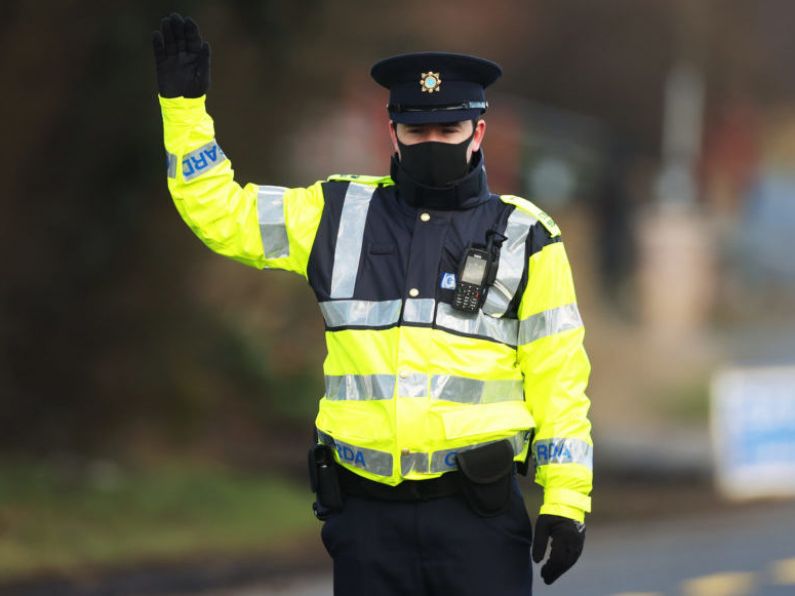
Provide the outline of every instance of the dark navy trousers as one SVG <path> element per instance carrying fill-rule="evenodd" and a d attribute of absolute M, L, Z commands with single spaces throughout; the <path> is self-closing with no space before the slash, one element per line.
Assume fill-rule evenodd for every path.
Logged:
<path fill-rule="evenodd" d="M 532 593 L 532 574 L 530 553 L 532 537 L 531 524 L 518 487 L 514 481 L 508 510 L 501 514 L 487 519 L 476 515 L 459 495 L 418 502 L 390 502 L 347 496 L 343 511 L 333 514 L 324 524 L 321 534 L 324 545 L 333 560 L 335 596 L 526 596 Z"/>

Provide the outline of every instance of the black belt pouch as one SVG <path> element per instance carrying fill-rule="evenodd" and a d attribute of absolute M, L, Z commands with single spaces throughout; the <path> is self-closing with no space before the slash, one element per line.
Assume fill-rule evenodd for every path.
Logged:
<path fill-rule="evenodd" d="M 456 457 L 461 475 L 461 489 L 470 507 L 474 512 L 483 517 L 495 516 L 507 510 L 510 496 L 513 473 L 513 447 L 507 439 L 459 452 Z"/>
<path fill-rule="evenodd" d="M 313 505 L 313 511 L 319 519 L 324 520 L 332 513 L 340 511 L 344 505 L 336 465 L 333 454 L 333 450 L 327 445 L 317 444 L 310 449 L 308 458 L 311 489 L 316 495 L 316 501 Z"/>

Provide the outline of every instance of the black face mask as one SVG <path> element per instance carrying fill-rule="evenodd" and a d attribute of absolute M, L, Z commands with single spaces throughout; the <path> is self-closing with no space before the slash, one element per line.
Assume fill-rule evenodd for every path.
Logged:
<path fill-rule="evenodd" d="M 474 135 L 474 127 L 472 134 L 463 142 L 456 144 L 437 142 L 423 142 L 407 146 L 398 140 L 398 145 L 400 149 L 400 163 L 404 170 L 417 182 L 424 185 L 434 187 L 444 187 L 463 177 L 468 173 L 469 165 L 466 155 L 468 147 Z"/>

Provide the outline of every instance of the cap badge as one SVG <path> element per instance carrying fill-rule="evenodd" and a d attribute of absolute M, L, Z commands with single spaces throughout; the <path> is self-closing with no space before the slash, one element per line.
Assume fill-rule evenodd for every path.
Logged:
<path fill-rule="evenodd" d="M 440 73 L 430 71 L 426 73 L 421 73 L 420 83 L 422 91 L 430 93 L 439 92 L 442 81 L 440 77 Z"/>

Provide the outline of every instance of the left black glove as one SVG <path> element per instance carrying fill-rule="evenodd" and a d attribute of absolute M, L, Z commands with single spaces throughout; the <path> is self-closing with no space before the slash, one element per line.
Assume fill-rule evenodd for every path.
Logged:
<path fill-rule="evenodd" d="M 569 518 L 553 515 L 541 514 L 537 519 L 532 550 L 532 558 L 535 563 L 540 563 L 544 557 L 547 549 L 547 542 L 551 537 L 551 546 L 549 558 L 541 570 L 541 576 L 547 585 L 551 584 L 574 565 L 583 551 L 585 535 L 585 525 Z"/>
<path fill-rule="evenodd" d="M 174 13 L 161 21 L 161 30 L 153 32 L 152 38 L 156 64 L 158 86 L 160 95 L 167 98 L 183 97 L 196 98 L 206 94 L 209 88 L 210 66 L 210 49 L 208 43 L 202 40 L 197 25 L 192 19 Z"/>

